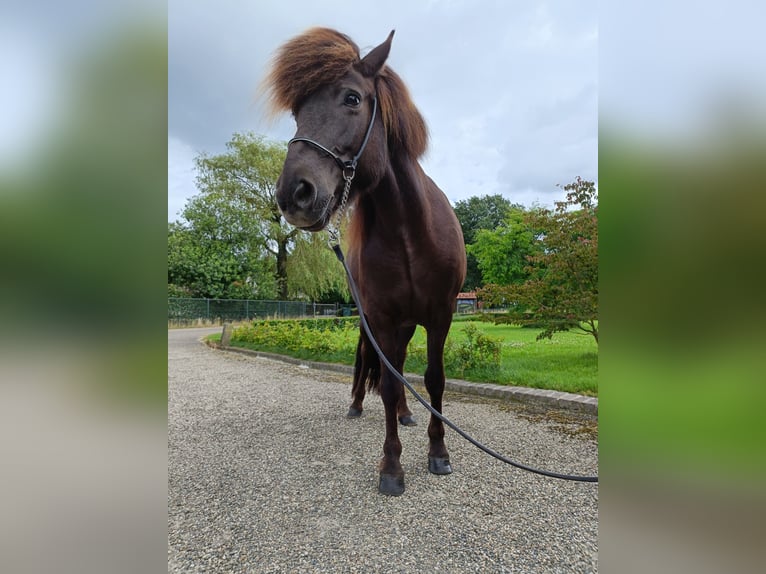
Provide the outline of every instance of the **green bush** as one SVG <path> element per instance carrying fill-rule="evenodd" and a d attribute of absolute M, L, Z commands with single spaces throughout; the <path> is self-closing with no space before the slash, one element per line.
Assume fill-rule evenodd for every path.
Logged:
<path fill-rule="evenodd" d="M 358 335 L 358 318 L 332 318 L 298 320 L 273 320 L 255 321 L 248 325 L 238 327 L 233 330 L 232 339 L 233 344 L 270 352 L 291 354 L 304 358 L 323 360 L 334 360 L 340 355 L 349 354 L 353 361 Z"/>
<path fill-rule="evenodd" d="M 476 375 L 489 374 L 496 374 L 500 368 L 502 340 L 491 337 L 479 331 L 473 323 L 466 323 L 462 330 L 466 339 L 457 343 L 448 337 L 445 347 L 445 368 L 450 374 L 455 373 L 462 378 L 468 374 Z"/>
<path fill-rule="evenodd" d="M 335 317 L 331 318 L 296 320 L 271 320 L 255 321 L 248 325 L 235 328 L 232 334 L 232 343 L 264 351 L 288 354 L 302 358 L 327 361 L 353 362 L 359 333 L 359 317 Z M 496 375 L 500 368 L 501 340 L 482 333 L 471 323 L 465 323 L 462 327 L 462 336 L 458 341 L 449 336 L 445 345 L 444 363 L 447 376 L 456 377 L 472 376 L 477 377 Z M 423 373 L 427 366 L 427 345 L 413 339 L 408 346 L 407 370 Z"/>

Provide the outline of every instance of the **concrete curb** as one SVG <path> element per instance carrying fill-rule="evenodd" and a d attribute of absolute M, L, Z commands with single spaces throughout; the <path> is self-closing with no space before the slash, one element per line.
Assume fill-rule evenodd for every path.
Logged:
<path fill-rule="evenodd" d="M 496 398 L 508 401 L 517 401 L 525 403 L 533 403 L 544 406 L 576 411 L 594 415 L 598 415 L 598 398 L 557 391 L 484 383 L 478 383 L 454 379 L 447 379 L 445 385 L 446 390 L 461 393 Z M 205 341 L 208 345 L 216 349 L 252 356 L 265 358 L 314 369 L 341 373 L 353 376 L 353 366 L 312 361 L 281 355 L 229 346 L 224 346 L 211 342 Z M 423 375 L 405 373 L 407 380 L 414 385 L 423 387 Z"/>

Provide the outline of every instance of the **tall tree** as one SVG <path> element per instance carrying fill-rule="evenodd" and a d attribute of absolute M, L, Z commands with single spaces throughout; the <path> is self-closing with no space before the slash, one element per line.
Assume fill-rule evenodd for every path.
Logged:
<path fill-rule="evenodd" d="M 350 296 L 344 272 L 333 251 L 328 248 L 327 239 L 322 234 L 302 232 L 296 236 L 294 246 L 287 262 L 288 288 L 292 299 L 306 299 L 317 302 L 349 302 Z"/>
<path fill-rule="evenodd" d="M 201 155 L 196 160 L 198 173 L 197 185 L 202 194 L 217 194 L 246 211 L 256 224 L 250 231 L 259 234 L 263 247 L 274 256 L 278 296 L 282 299 L 288 299 L 287 268 L 288 253 L 299 230 L 289 226 L 280 213 L 275 199 L 276 185 L 286 153 L 285 143 L 268 141 L 260 135 L 235 133 L 226 145 L 227 152 L 213 156 Z"/>
<path fill-rule="evenodd" d="M 224 195 L 214 192 L 195 196 L 190 199 L 183 212 L 184 223 L 168 223 L 168 276 L 169 292 L 181 293 L 185 290 L 190 296 L 214 298 L 275 298 L 277 294 L 272 258 L 264 248 L 258 229 L 258 224 L 243 207 Z"/>
<path fill-rule="evenodd" d="M 481 291 L 482 297 L 490 303 L 511 304 L 510 321 L 521 324 L 542 324 L 543 330 L 537 338 L 550 338 L 556 332 L 577 328 L 592 335 L 598 343 L 598 208 L 595 184 L 578 178 L 563 188 L 567 193 L 565 201 L 556 202 L 554 210 L 542 209 L 529 211 L 525 221 L 531 229 L 540 231 L 536 238 L 540 248 L 528 258 L 530 278 L 521 285 L 489 285 Z"/>
<path fill-rule="evenodd" d="M 462 229 L 465 245 L 469 246 L 475 241 L 477 233 L 481 230 L 493 230 L 503 223 L 512 208 L 517 207 L 499 193 L 494 195 L 476 196 L 456 202 L 454 209 Z M 463 290 L 472 290 L 483 285 L 485 281 L 474 253 L 467 251 L 467 272 Z"/>
<path fill-rule="evenodd" d="M 467 252 L 475 258 L 483 280 L 488 283 L 503 285 L 521 283 L 528 277 L 527 260 L 534 250 L 533 233 L 524 220 L 525 211 L 515 207 L 511 207 L 504 221 L 492 230 L 486 229 L 478 229 L 472 243 L 467 246 Z"/>
<path fill-rule="evenodd" d="M 258 296 L 277 297 L 284 300 L 295 298 L 319 299 L 324 292 L 346 291 L 345 278 L 342 270 L 325 244 L 309 234 L 291 226 L 284 220 L 276 202 L 276 185 L 286 153 L 286 143 L 269 141 L 261 136 L 235 133 L 227 144 L 225 153 L 213 156 L 201 155 L 196 159 L 198 175 L 196 184 L 201 193 L 189 201 L 183 213 L 197 246 L 205 246 L 204 252 L 217 266 L 214 275 L 224 281 L 231 280 L 233 287 L 222 289 L 226 293 L 254 291 Z"/>

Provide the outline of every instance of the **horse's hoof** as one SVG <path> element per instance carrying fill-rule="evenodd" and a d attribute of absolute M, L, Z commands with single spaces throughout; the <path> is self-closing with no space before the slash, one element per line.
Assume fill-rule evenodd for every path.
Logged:
<path fill-rule="evenodd" d="M 417 426 L 417 422 L 412 415 L 408 415 L 404 416 L 400 416 L 398 419 L 400 424 L 404 426 Z"/>
<path fill-rule="evenodd" d="M 350 407 L 347 414 L 347 418 L 359 418 L 362 414 L 362 410 L 354 408 L 355 407 Z"/>
<path fill-rule="evenodd" d="M 405 490 L 404 481 L 404 477 L 380 473 L 379 488 L 379 493 L 390 496 L 399 496 L 403 494 Z"/>
<path fill-rule="evenodd" d="M 433 457 L 429 456 L 429 472 L 433 474 L 440 475 L 444 475 L 451 474 L 453 471 L 448 457 Z"/>

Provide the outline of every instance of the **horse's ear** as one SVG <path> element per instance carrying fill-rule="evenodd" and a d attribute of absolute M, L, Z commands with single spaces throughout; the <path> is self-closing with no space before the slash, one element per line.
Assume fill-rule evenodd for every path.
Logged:
<path fill-rule="evenodd" d="M 362 59 L 358 65 L 359 71 L 366 77 L 375 77 L 383 67 L 388 57 L 390 51 L 391 45 L 395 30 L 392 30 L 386 40 L 371 51 Z"/>

